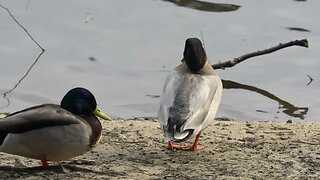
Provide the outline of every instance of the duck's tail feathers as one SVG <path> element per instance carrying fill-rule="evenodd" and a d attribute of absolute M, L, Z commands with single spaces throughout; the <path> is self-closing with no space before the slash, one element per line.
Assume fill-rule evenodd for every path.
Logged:
<path fill-rule="evenodd" d="M 179 127 L 176 125 L 171 123 L 168 123 L 168 126 L 163 126 L 162 129 L 164 130 L 165 134 L 168 139 L 168 140 L 172 141 L 179 142 L 183 141 L 190 137 L 193 133 L 194 130 L 193 129 L 189 129 L 181 131 L 181 126 Z M 170 122 L 170 118 L 169 121 Z"/>

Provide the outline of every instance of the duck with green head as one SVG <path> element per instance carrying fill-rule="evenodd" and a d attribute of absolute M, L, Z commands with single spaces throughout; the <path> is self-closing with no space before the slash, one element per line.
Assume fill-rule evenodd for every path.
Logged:
<path fill-rule="evenodd" d="M 108 116 L 99 110 L 94 96 L 89 90 L 79 87 L 71 90 L 63 97 L 60 105 L 52 104 L 45 104 L 28 108 L 8 115 L 8 116 L 0 120 L 0 151 L 7 153 L 41 160 L 43 166 L 48 166 L 48 161 L 57 161 L 66 160 L 80 155 L 88 151 L 98 143 L 101 136 L 102 126 L 97 116 L 103 119 L 111 120 Z"/>
<path fill-rule="evenodd" d="M 158 115 L 161 127 L 163 129 L 168 140 L 167 149 L 196 150 L 204 149 L 204 146 L 197 145 L 202 131 L 212 123 L 220 103 L 222 92 L 222 82 L 218 75 L 207 61 L 207 56 L 200 40 L 196 38 L 188 38 L 185 43 L 185 47 L 183 55 L 182 63 L 169 73 L 165 82 L 162 97 L 161 95 L 160 107 Z M 180 146 L 172 143 L 175 142 L 181 142 L 191 138 L 196 137 L 192 146 Z"/>

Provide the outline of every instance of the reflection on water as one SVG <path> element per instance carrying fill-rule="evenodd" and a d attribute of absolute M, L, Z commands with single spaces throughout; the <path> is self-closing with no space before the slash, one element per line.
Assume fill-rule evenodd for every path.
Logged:
<path fill-rule="evenodd" d="M 252 86 L 244 84 L 242 84 L 229 80 L 222 80 L 224 90 L 225 89 L 242 89 L 258 93 L 268 98 L 276 101 L 280 104 L 279 105 L 278 109 L 280 110 L 283 109 L 282 112 L 292 117 L 301 118 L 299 119 L 304 119 L 306 114 L 307 114 L 309 108 L 307 107 L 297 107 L 290 103 L 286 101 L 281 99 L 273 94 L 265 90 Z M 257 110 L 255 111 L 259 112 L 268 113 L 265 111 L 261 110 Z"/>
<path fill-rule="evenodd" d="M 165 0 L 163 1 L 171 2 L 177 5 L 178 6 L 188 7 L 189 8 L 202 11 L 215 12 L 225 12 L 234 11 L 238 10 L 241 6 L 232 4 L 219 3 L 215 3 L 203 1 L 193 0 Z"/>
<path fill-rule="evenodd" d="M 2 108 L 4 108 L 8 107 L 10 104 L 10 99 L 8 98 L 7 97 L 8 94 L 15 90 L 22 81 L 27 77 L 31 70 L 36 64 L 45 51 L 45 50 L 31 35 L 25 27 L 21 24 L 20 23 L 12 14 L 9 9 L 2 5 L 0 5 L 1 8 L 7 11 L 10 16 L 14 21 L 27 35 L 41 50 L 37 57 L 31 65 L 26 72 L 10 90 L 4 92 L 3 94 L 3 98 L 7 101 L 7 105 Z M 29 5 L 29 2 L 28 3 Z"/>

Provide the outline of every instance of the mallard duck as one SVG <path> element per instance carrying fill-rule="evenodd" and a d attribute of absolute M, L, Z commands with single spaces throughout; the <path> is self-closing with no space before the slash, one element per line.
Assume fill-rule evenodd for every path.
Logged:
<path fill-rule="evenodd" d="M 202 131 L 212 123 L 215 117 L 222 95 L 222 82 L 218 75 L 207 61 L 207 56 L 200 40 L 196 38 L 188 38 L 185 43 L 185 47 L 183 55 L 182 63 L 169 73 L 165 82 L 163 93 L 160 102 L 160 107 L 158 115 L 160 125 L 168 140 L 168 144 L 165 146 L 169 149 L 198 150 L 204 149 L 205 147 L 198 144 L 199 139 Z M 192 146 L 180 146 L 172 143 L 175 142 L 181 142 L 194 137 L 196 137 Z"/>
<path fill-rule="evenodd" d="M 94 95 L 86 89 L 78 87 L 71 90 L 63 97 L 60 105 L 52 104 L 44 104 L 32 107 L 10 114 L 6 117 L 0 120 L 0 151 L 7 153 L 41 160 L 43 166 L 48 166 L 48 161 L 58 161 L 65 160 L 82 154 L 88 151 L 97 144 L 101 136 L 102 126 L 99 120 L 96 116 L 107 120 L 111 120 L 108 116 L 100 111 L 97 105 Z"/>

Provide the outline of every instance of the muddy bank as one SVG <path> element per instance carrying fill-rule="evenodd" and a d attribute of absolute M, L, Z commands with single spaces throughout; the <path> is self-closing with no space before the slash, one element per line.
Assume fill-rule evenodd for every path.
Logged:
<path fill-rule="evenodd" d="M 165 141 L 156 119 L 149 118 L 147 119 L 125 120 L 103 121 L 104 131 L 100 144 L 91 151 L 71 160 L 58 163 L 51 163 L 51 167 L 45 168 L 39 167 L 39 161 L 1 153 L 0 158 L 0 169 L 1 179 L 15 178 L 32 179 L 62 178 L 67 179 L 167 179 L 316 179 L 320 177 L 320 123 L 314 122 L 295 122 L 291 123 L 279 122 L 259 122 L 215 121 L 202 135 L 199 143 L 208 147 L 204 150 L 195 152 L 175 151 L 164 150 L 163 146 Z"/>

